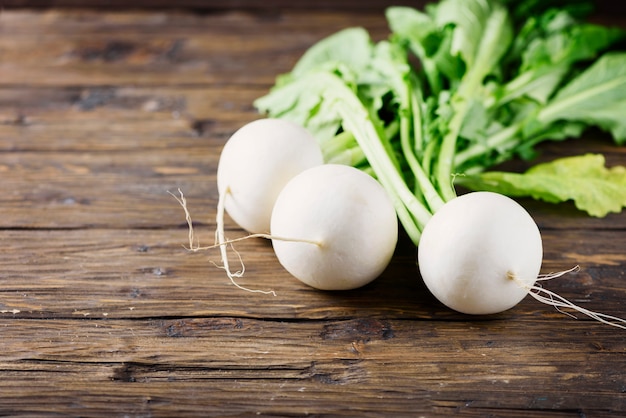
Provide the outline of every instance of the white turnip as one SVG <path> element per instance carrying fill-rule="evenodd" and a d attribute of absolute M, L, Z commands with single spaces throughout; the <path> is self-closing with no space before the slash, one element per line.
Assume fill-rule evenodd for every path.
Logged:
<path fill-rule="evenodd" d="M 270 293 L 274 291 L 251 290 L 237 284 L 235 277 L 243 276 L 243 264 L 240 272 L 231 272 L 227 252 L 228 242 L 224 233 L 224 211 L 241 227 L 256 235 L 269 234 L 272 209 L 279 192 L 292 177 L 309 168 L 323 164 L 323 155 L 320 147 L 315 138 L 303 127 L 287 120 L 269 118 L 256 120 L 245 125 L 236 131 L 229 139 L 225 145 L 220 156 L 217 172 L 217 183 L 219 195 L 217 217 L 216 244 L 220 249 L 224 269 L 233 284 L 242 289 L 254 292 Z M 190 228 L 190 246 L 194 246 L 192 230 Z"/>
<path fill-rule="evenodd" d="M 315 139 L 306 129 L 292 122 L 282 119 L 269 119 L 256 120 L 245 125 L 235 132 L 229 139 L 221 152 L 217 172 L 217 185 L 226 212 L 240 227 L 251 233 L 268 233 L 270 228 L 270 218 L 275 199 L 286 183 L 293 177 L 306 169 L 323 163 L 322 151 Z"/>
<path fill-rule="evenodd" d="M 539 274 L 543 257 L 541 236 L 537 225 L 525 209 L 515 201 L 503 195 L 489 192 L 475 192 L 460 196 L 448 202 L 438 210 L 424 228 L 418 248 L 418 264 L 424 282 L 435 297 L 448 307 L 460 312 L 470 314 L 490 314 L 504 311 L 518 304 L 528 293 L 528 288 L 533 286 Z"/>
<path fill-rule="evenodd" d="M 271 233 L 275 253 L 281 265 L 297 279 L 315 288 L 325 290 L 346 290 L 361 287 L 378 277 L 388 265 L 394 252 L 398 236 L 398 223 L 393 204 L 382 186 L 371 176 L 353 167 L 333 164 L 326 164 L 306 170 L 289 181 L 277 198 L 271 217 Z M 279 237 L 296 238 L 302 242 L 284 240 Z"/>
<path fill-rule="evenodd" d="M 472 192 L 450 200 L 436 212 L 424 228 L 418 247 L 418 266 L 424 282 L 433 295 L 446 306 L 461 313 L 472 314 L 495 314 L 512 308 L 528 295 L 543 303 L 559 308 L 569 308 L 604 323 L 621 328 L 626 328 L 626 320 L 583 308 L 555 293 L 535 284 L 539 280 L 549 280 L 578 269 L 578 266 L 565 271 L 543 275 L 539 274 L 543 256 L 542 240 L 539 229 L 529 213 L 513 199 L 493 192 Z"/>

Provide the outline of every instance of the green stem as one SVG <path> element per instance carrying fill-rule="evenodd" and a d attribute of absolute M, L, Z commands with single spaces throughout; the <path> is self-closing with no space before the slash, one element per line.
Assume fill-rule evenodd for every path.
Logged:
<path fill-rule="evenodd" d="M 324 141 L 320 141 L 320 145 L 324 156 L 324 161 L 327 163 L 344 164 L 353 166 L 362 165 L 365 161 L 365 157 L 363 153 L 351 132 L 345 132 L 345 131 L 338 134 L 331 139 Z"/>
<path fill-rule="evenodd" d="M 350 148 L 357 145 L 354 137 L 351 132 L 344 131 L 332 137 L 333 138 L 329 140 L 321 141 L 320 142 L 325 159 L 329 159 L 347 148 Z"/>
<path fill-rule="evenodd" d="M 385 144 L 387 141 L 380 137 L 380 133 L 372 119 L 372 117 L 352 90 L 347 87 L 339 78 L 333 75 L 321 73 L 316 76 L 321 78 L 318 85 L 328 86 L 324 93 L 327 99 L 333 99 L 335 108 L 342 118 L 345 131 L 352 132 L 367 158 L 378 180 L 390 195 L 401 223 L 412 241 L 417 245 L 421 235 L 421 231 L 432 216 L 432 212 L 421 203 L 409 188 L 388 150 Z"/>
<path fill-rule="evenodd" d="M 452 176 L 455 165 L 455 154 L 457 141 L 463 123 L 469 109 L 469 103 L 477 96 L 485 78 L 497 64 L 511 40 L 512 32 L 509 23 L 508 13 L 504 6 L 494 2 L 490 5 L 489 15 L 485 23 L 481 38 L 477 48 L 471 60 L 466 62 L 468 68 L 451 99 L 454 114 L 449 123 L 448 130 L 442 141 L 436 169 L 436 180 L 444 200 L 448 201 L 456 197 Z"/>
<path fill-rule="evenodd" d="M 462 151 L 457 153 L 455 157 L 455 167 L 461 167 L 472 159 L 491 152 L 495 149 L 503 150 L 506 149 L 510 149 L 517 145 L 516 135 L 522 127 L 522 123 L 520 122 L 503 129 L 485 140 L 484 142 L 476 143 Z"/>
<path fill-rule="evenodd" d="M 329 164 L 341 164 L 353 166 L 359 166 L 366 163 L 366 158 L 359 146 L 356 146 L 348 148 L 336 153 L 328 158 L 325 158 L 325 162 Z"/>
<path fill-rule="evenodd" d="M 436 173 L 436 179 L 441 195 L 445 202 L 454 199 L 456 195 L 453 185 L 452 175 L 453 171 L 456 145 L 461 126 L 467 112 L 467 104 L 464 103 L 457 108 L 449 124 L 449 129 L 442 141 L 437 160 Z"/>
<path fill-rule="evenodd" d="M 419 100 L 415 94 L 410 96 L 407 94 L 410 99 L 407 104 L 406 108 L 401 110 L 401 122 L 404 129 L 401 130 L 401 144 L 403 153 L 412 172 L 415 177 L 420 194 L 423 196 L 432 213 L 438 210 L 444 203 L 416 156 L 415 151 L 422 142 L 422 123 L 421 110 L 419 104 Z M 413 134 L 415 138 L 415 146 L 411 146 L 411 138 L 410 131 L 411 121 L 413 124 Z M 413 118 L 408 117 L 413 113 Z"/>
<path fill-rule="evenodd" d="M 424 148 L 422 159 L 422 167 L 424 171 L 427 175 L 431 175 L 433 170 L 432 165 L 433 160 L 434 162 L 434 157 L 437 143 L 434 141 L 429 141 Z"/>

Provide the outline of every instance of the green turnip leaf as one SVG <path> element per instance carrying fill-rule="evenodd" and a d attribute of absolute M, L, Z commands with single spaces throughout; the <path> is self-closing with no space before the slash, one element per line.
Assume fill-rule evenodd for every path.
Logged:
<path fill-rule="evenodd" d="M 477 177 L 459 178 L 460 182 L 465 186 L 475 190 L 486 190 L 502 193 L 509 196 L 522 197 L 527 196 L 553 203 L 573 200 L 577 208 L 595 217 L 603 217 L 612 212 L 619 213 L 626 205 L 626 167 L 620 166 L 609 168 L 605 167 L 605 157 L 599 154 L 586 154 L 581 156 L 561 158 L 548 163 L 539 164 L 531 168 L 524 173 L 496 172 L 486 172 Z"/>
<path fill-rule="evenodd" d="M 557 120 L 575 120 L 598 126 L 611 132 L 615 140 L 619 144 L 626 143 L 626 80 L 626 53 L 607 53 L 586 70 L 559 91 L 555 97 L 539 114 L 537 120 L 546 125 Z"/>

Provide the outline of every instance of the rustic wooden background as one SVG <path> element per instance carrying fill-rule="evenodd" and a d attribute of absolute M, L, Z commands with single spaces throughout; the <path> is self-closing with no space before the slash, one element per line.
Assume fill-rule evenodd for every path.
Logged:
<path fill-rule="evenodd" d="M 324 9 L 334 11 L 338 10 L 355 12 L 381 10 L 390 5 L 405 5 L 420 8 L 427 4 L 429 0 L 306 0 L 179 0 L 137 0 L 130 2 L 126 0 L 1 0 L 0 6 L 7 8 L 81 8 L 137 10 L 146 9 L 173 9 L 211 12 L 237 9 L 242 10 L 264 10 L 273 9 L 286 10 L 290 9 L 305 10 L 317 10 Z M 597 12 L 601 14 L 622 13 L 626 10 L 626 4 L 620 1 L 612 0 L 595 0 Z"/>
<path fill-rule="evenodd" d="M 450 312 L 429 296 L 416 271 L 414 248 L 403 238 L 391 265 L 377 281 L 360 290 L 337 293 L 318 292 L 299 283 L 281 269 L 266 241 L 250 239 L 237 245 L 248 269 L 241 284 L 276 291 L 275 297 L 237 291 L 213 262 L 219 262 L 218 252 L 188 253 L 183 247 L 188 237 L 182 209 L 167 192 L 183 189 L 203 242 L 212 242 L 216 201 L 215 172 L 221 146 L 237 127 L 258 117 L 250 103 L 268 90 L 277 74 L 288 71 L 302 52 L 321 37 L 348 26 L 363 25 L 378 39 L 389 33 L 380 10 L 388 1 L 325 1 L 297 3 L 236 1 L 178 2 L 136 2 L 132 10 L 124 10 L 125 2 L 3 0 L 0 15 L 0 333 L 0 415 L 5 416 L 402 416 L 605 417 L 626 415 L 626 332 L 582 318 L 575 320 L 529 298 L 508 312 L 488 317 L 470 317 Z M 548 283 L 547 287 L 589 308 L 626 318 L 626 212 L 594 220 L 566 205 L 552 205 L 522 200 L 541 226 L 545 248 L 544 273 L 581 265 L 581 272 Z M 542 146 L 542 160 L 590 151 L 605 153 L 608 163 L 626 165 L 626 149 L 613 146 L 607 135 L 592 130 L 582 139 Z M 605 1 L 594 20 L 626 26 L 626 17 Z M 229 237 L 244 234 L 227 219 Z M 508 168 L 523 169 L 526 164 L 515 161 Z"/>

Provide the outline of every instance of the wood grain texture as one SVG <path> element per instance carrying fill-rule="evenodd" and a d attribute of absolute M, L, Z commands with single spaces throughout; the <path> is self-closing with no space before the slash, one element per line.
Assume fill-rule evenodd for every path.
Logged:
<path fill-rule="evenodd" d="M 217 251 L 188 252 L 185 213 L 168 191 L 184 190 L 202 244 L 212 242 L 217 197 L 215 172 L 221 146 L 239 126 L 258 117 L 251 104 L 316 40 L 343 27 L 362 24 L 380 39 L 388 33 L 380 12 L 335 10 L 277 11 L 240 10 L 198 14 L 181 11 L 100 11 L 55 8 L 4 10 L 0 16 L 0 337 L 0 416 L 148 417 L 153 416 L 387 416 L 618 417 L 626 414 L 626 333 L 581 317 L 577 321 L 528 297 L 511 311 L 492 316 L 470 317 L 449 311 L 430 296 L 418 276 L 413 245 L 403 236 L 390 266 L 374 283 L 353 292 L 318 292 L 299 283 L 280 267 L 267 240 L 253 239 L 236 244 L 247 270 L 240 283 L 249 287 L 276 290 L 276 296 L 251 294 L 235 289 L 220 268 Z M 590 309 L 626 317 L 626 214 L 612 214 L 603 219 L 588 218 L 569 204 L 558 205 L 522 200 L 542 229 L 545 250 L 544 273 L 580 265 L 581 271 L 546 283 L 546 287 Z M 588 132 L 583 139 L 543 145 L 540 161 L 589 151 L 605 153 L 608 163 L 626 165 L 625 148 L 617 148 L 602 132 Z M 228 237 L 245 235 L 227 218 Z M 528 164 L 515 160 L 506 167 L 522 171 Z"/>
<path fill-rule="evenodd" d="M 373 12 L 380 11 L 390 5 L 406 5 L 420 8 L 433 1 L 425 0 L 323 0 L 301 0 L 297 1 L 285 0 L 180 0 L 175 2 L 164 0 L 137 0 L 131 3 L 121 0 L 2 0 L 3 7 L 10 8 L 84 8 L 107 9 L 188 9 L 206 12 L 236 9 L 246 9 L 258 11 L 294 9 L 299 10 L 337 10 L 357 12 Z M 612 0 L 595 0 L 597 12 L 608 13 L 626 13 L 626 7 L 623 3 Z"/>

